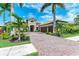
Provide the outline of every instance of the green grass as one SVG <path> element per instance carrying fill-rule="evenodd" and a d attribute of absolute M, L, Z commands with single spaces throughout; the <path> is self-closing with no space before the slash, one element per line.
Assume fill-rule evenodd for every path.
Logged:
<path fill-rule="evenodd" d="M 77 33 L 71 33 L 63 34 L 63 37 L 66 37 L 64 38 L 69 37 L 79 36 L 79 33 L 75 32 Z"/>
<path fill-rule="evenodd" d="M 38 52 L 34 52 L 32 53 L 25 56 L 39 56 Z"/>
<path fill-rule="evenodd" d="M 72 33 L 64 33 L 63 32 L 62 37 L 66 38 L 69 37 L 79 36 L 79 32 L 76 32 Z M 49 33 L 46 34 L 51 35 L 53 34 L 49 32 Z"/>
<path fill-rule="evenodd" d="M 0 48 L 5 47 L 13 46 L 25 44 L 32 43 L 29 41 L 21 42 L 13 43 L 8 40 L 0 40 Z"/>

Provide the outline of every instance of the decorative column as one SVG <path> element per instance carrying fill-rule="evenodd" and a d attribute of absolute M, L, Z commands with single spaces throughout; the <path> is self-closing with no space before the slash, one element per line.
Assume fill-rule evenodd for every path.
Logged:
<path fill-rule="evenodd" d="M 41 27 L 39 27 L 39 31 L 41 32 Z"/>
<path fill-rule="evenodd" d="M 30 24 L 28 27 L 29 33 L 30 31 Z"/>
<path fill-rule="evenodd" d="M 47 27 L 47 32 L 49 32 L 48 25 Z"/>

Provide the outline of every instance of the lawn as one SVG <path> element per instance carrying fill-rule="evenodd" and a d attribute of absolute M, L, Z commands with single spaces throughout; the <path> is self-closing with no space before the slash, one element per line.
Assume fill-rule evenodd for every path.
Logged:
<path fill-rule="evenodd" d="M 63 37 L 68 38 L 66 37 L 70 37 L 79 36 L 79 32 L 75 32 L 77 33 L 71 33 L 63 34 Z"/>
<path fill-rule="evenodd" d="M 31 53 L 25 56 L 39 56 L 38 52 L 35 52 Z"/>
<path fill-rule="evenodd" d="M 70 37 L 79 36 L 79 32 L 75 32 L 73 33 L 64 33 L 60 35 L 63 35 L 61 36 L 65 38 Z M 50 32 L 48 33 L 45 34 L 52 35 L 53 35 L 53 33 Z"/>
<path fill-rule="evenodd" d="M 32 43 L 29 41 L 20 42 L 16 43 L 13 43 L 8 40 L 0 40 L 0 48 L 5 47 L 13 46 L 25 44 Z"/>

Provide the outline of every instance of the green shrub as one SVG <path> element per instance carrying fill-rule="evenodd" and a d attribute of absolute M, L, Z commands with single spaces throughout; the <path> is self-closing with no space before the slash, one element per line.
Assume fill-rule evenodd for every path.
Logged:
<path fill-rule="evenodd" d="M 62 35 L 61 33 L 53 33 L 53 35 L 61 37 L 59 36 L 63 36 Z"/>
<path fill-rule="evenodd" d="M 53 33 L 51 32 L 46 32 L 48 33 L 46 34 L 53 35 Z"/>
<path fill-rule="evenodd" d="M 35 30 L 35 32 L 40 32 L 40 30 Z"/>
<path fill-rule="evenodd" d="M 23 34 L 19 35 L 21 36 L 20 39 L 21 37 L 21 41 L 30 41 L 30 37 Z M 12 37 L 11 35 L 11 40 L 9 41 L 13 42 L 16 42 L 18 39 L 18 35 L 13 35 Z"/>
<path fill-rule="evenodd" d="M 23 34 L 21 34 L 21 41 L 29 41 L 30 39 L 30 37 Z"/>
<path fill-rule="evenodd" d="M 10 38 L 10 42 L 16 42 L 17 39 L 18 41 L 18 35 L 14 36 L 13 34 Z"/>
<path fill-rule="evenodd" d="M 9 39 L 10 36 L 9 33 L 5 32 L 6 33 L 2 33 L 1 36 L 3 39 Z"/>
<path fill-rule="evenodd" d="M 58 36 L 62 36 L 61 33 L 57 32 L 55 33 L 49 32 L 46 34 L 51 35 Z"/>

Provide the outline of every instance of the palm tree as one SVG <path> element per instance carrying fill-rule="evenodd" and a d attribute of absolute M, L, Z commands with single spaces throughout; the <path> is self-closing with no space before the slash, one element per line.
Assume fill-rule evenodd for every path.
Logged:
<path fill-rule="evenodd" d="M 60 6 L 61 8 L 65 8 L 63 3 L 45 3 L 42 7 L 40 11 L 43 12 L 45 8 L 49 7 L 47 6 L 52 6 L 52 7 L 51 10 L 52 8 L 53 18 L 53 33 L 55 33 L 56 21 L 56 6 Z"/>
<path fill-rule="evenodd" d="M 5 22 L 6 21 L 5 18 L 5 14 L 6 10 L 9 11 L 10 11 L 10 4 L 8 3 L 0 3 L 0 9 L 1 7 L 0 14 L 0 15 L 3 14 L 3 21 L 4 25 L 3 29 L 4 27 L 4 33 L 6 31 Z M 3 37 L 4 39 L 4 34 Z"/>
<path fill-rule="evenodd" d="M 6 10 L 9 11 L 10 11 L 10 4 L 8 3 L 0 3 L 0 8 L 1 6 L 2 10 L 0 10 L 0 14 L 4 13 L 3 14 L 3 22 L 5 26 L 5 20 L 6 22 L 5 18 L 5 14 Z M 4 26 L 4 28 L 5 28 L 5 27 Z"/>
<path fill-rule="evenodd" d="M 12 16 L 16 18 L 16 26 L 18 29 L 18 33 L 19 39 L 18 37 L 19 42 L 21 37 L 20 36 L 21 32 L 20 34 L 20 29 L 22 25 L 22 18 L 15 14 L 12 14 Z"/>

